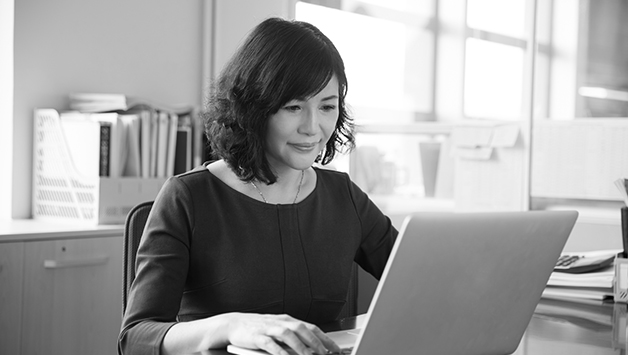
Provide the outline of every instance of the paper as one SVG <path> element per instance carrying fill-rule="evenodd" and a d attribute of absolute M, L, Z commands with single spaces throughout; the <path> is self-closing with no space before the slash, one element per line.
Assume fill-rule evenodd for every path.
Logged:
<path fill-rule="evenodd" d="M 491 147 L 514 147 L 516 143 L 519 136 L 520 130 L 519 125 L 499 125 L 494 128 L 491 141 Z"/>
<path fill-rule="evenodd" d="M 452 135 L 453 146 L 455 147 L 454 155 L 462 159 L 477 160 L 488 160 L 492 158 L 493 148 L 510 148 L 514 147 L 519 136 L 520 129 L 518 124 L 502 124 L 485 123 L 475 126 L 458 126 L 454 128 Z"/>
<path fill-rule="evenodd" d="M 578 299 L 601 300 L 611 298 L 613 295 L 612 289 L 606 289 L 602 290 L 596 289 L 576 289 L 568 288 L 546 287 L 542 294 L 543 298 L 569 299 L 572 298 Z"/>
<path fill-rule="evenodd" d="M 619 270 L 621 277 L 617 278 L 619 279 L 619 288 L 623 290 L 624 290 L 628 289 L 628 264 L 624 264 L 620 265 Z"/>
<path fill-rule="evenodd" d="M 458 126 L 454 128 L 452 135 L 453 144 L 457 147 L 485 147 L 490 145 L 493 133 L 493 127 L 489 126 Z"/>
<path fill-rule="evenodd" d="M 457 155 L 459 158 L 473 160 L 489 160 L 491 157 L 493 152 L 493 148 L 489 147 L 479 147 L 473 148 L 461 147 L 457 147 Z"/>

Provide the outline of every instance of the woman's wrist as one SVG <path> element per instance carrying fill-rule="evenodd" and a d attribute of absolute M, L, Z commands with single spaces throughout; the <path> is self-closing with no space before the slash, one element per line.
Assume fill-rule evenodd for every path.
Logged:
<path fill-rule="evenodd" d="M 162 345 L 162 354 L 169 354 L 192 353 L 214 348 L 225 348 L 229 343 L 230 322 L 231 324 L 233 316 L 230 312 L 198 320 L 186 322 L 179 322 L 169 329 L 164 338 Z"/>

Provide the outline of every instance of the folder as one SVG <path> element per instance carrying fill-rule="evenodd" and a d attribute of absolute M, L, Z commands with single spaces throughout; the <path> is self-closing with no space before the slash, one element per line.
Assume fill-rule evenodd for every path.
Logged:
<path fill-rule="evenodd" d="M 126 139 L 124 128 L 122 121 L 118 114 L 114 112 L 110 113 L 100 113 L 84 114 L 88 119 L 100 122 L 104 122 L 110 124 L 109 155 L 109 174 L 103 176 L 116 177 L 121 177 L 127 154 Z"/>
<path fill-rule="evenodd" d="M 178 116 L 174 113 L 170 113 L 169 116 L 168 128 L 167 151 L 165 175 L 162 177 L 168 177 L 173 175 L 174 171 L 175 162 L 176 144 L 178 125 Z"/>
<path fill-rule="evenodd" d="M 124 128 L 127 144 L 126 144 L 128 152 L 122 171 L 122 176 L 135 177 L 141 177 L 140 137 L 140 118 L 139 114 L 123 114 L 120 115 Z"/>
<path fill-rule="evenodd" d="M 188 114 L 179 118 L 177 133 L 175 152 L 175 156 L 174 175 L 177 175 L 192 169 L 192 133 L 191 118 Z"/>
<path fill-rule="evenodd" d="M 152 132 L 151 124 L 151 112 L 148 110 L 143 110 L 139 112 L 140 122 L 140 151 L 141 173 L 141 177 L 146 178 L 151 177 L 150 163 L 151 159 L 151 130 Z"/>
<path fill-rule="evenodd" d="M 85 178 L 91 178 L 101 176 L 108 176 L 109 170 L 109 135 L 110 125 L 105 122 L 101 122 L 90 120 L 83 114 L 74 112 L 60 114 L 60 124 L 65 143 L 70 155 L 70 159 L 78 175 Z"/>
<path fill-rule="evenodd" d="M 156 177 L 165 177 L 166 173 L 168 146 L 169 134 L 168 136 L 169 128 L 169 122 L 170 120 L 168 112 L 160 111 L 157 115 L 158 119 L 157 120 L 158 129 L 157 130 L 157 141 L 156 172 Z"/>

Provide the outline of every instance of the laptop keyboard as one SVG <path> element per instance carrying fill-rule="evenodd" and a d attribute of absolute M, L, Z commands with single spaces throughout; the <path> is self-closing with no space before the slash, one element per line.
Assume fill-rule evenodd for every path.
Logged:
<path fill-rule="evenodd" d="M 341 352 L 329 352 L 325 355 L 349 355 L 352 353 L 353 347 L 349 347 L 347 348 L 343 348 L 339 351 Z"/>

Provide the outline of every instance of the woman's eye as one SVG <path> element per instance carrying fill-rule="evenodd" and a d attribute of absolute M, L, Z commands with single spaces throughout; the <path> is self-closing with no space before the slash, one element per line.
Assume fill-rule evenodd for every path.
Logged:
<path fill-rule="evenodd" d="M 334 111 L 336 109 L 336 105 L 324 105 L 323 107 L 322 105 L 322 110 L 326 112 Z"/>
<path fill-rule="evenodd" d="M 288 111 L 295 112 L 299 110 L 300 110 L 301 107 L 297 105 L 289 105 L 284 107 L 284 109 Z"/>

